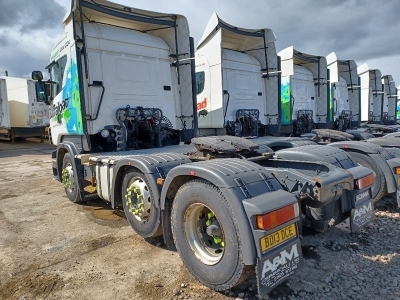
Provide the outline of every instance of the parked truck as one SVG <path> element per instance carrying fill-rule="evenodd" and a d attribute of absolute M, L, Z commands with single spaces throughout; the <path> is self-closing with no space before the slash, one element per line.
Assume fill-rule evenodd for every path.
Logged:
<path fill-rule="evenodd" d="M 42 94 L 36 94 L 36 82 L 30 79 L 9 77 L 4 76 L 0 78 L 1 99 L 0 102 L 0 113 L 1 117 L 0 122 L 0 136 L 13 140 L 16 138 L 39 137 L 43 140 L 45 129 L 49 124 L 49 108 Z"/>
<path fill-rule="evenodd" d="M 384 94 L 383 95 L 384 99 L 383 104 L 384 102 L 382 114 L 383 118 L 383 123 L 386 125 L 396 125 L 397 107 L 397 91 L 394 79 L 391 75 L 382 75 L 382 85 Z"/>
<path fill-rule="evenodd" d="M 371 143 L 351 141 L 343 133 L 332 130 L 334 123 L 334 100 L 330 91 L 329 72 L 325 58 L 300 52 L 291 47 L 281 51 L 282 57 L 277 56 L 274 44 L 275 38 L 271 29 L 263 29 L 267 37 L 265 41 L 246 28 L 235 32 L 235 26 L 229 25 L 214 14 L 211 18 L 198 45 L 196 54 L 197 98 L 199 113 L 199 134 L 208 135 L 217 133 L 250 138 L 255 142 L 271 148 L 280 158 L 292 158 L 294 154 L 299 159 L 305 161 L 315 161 L 316 157 L 322 161 L 332 163 L 335 155 L 325 155 L 319 156 L 313 152 L 298 151 L 300 146 L 316 144 L 306 138 L 281 137 L 289 132 L 294 132 L 298 135 L 311 134 L 318 125 L 317 138 L 312 133 L 313 141 L 331 146 L 322 151 L 338 151 L 332 147 L 339 148 L 352 155 L 352 159 L 374 171 L 375 183 L 372 189 L 372 196 L 376 202 L 387 194 L 396 192 L 400 175 L 395 172 L 396 167 L 400 167 L 400 160 L 397 155 Z M 224 30 L 219 31 L 213 30 L 221 23 Z M 333 137 L 343 142 L 331 143 Z M 353 86 L 359 79 L 355 73 Z M 267 74 L 266 60 L 271 68 Z M 271 137 L 271 130 L 276 137 Z M 314 116 L 318 118 L 314 124 Z M 269 52 L 264 51 L 265 46 Z M 358 89 L 355 93 L 360 94 Z"/>
<path fill-rule="evenodd" d="M 165 243 L 170 246 L 175 245 L 181 257 L 191 274 L 206 286 L 219 291 L 235 286 L 256 270 L 260 297 L 265 297 L 268 292 L 299 269 L 302 263 L 300 236 L 303 225 L 308 225 L 319 231 L 324 231 L 350 217 L 351 230 L 355 231 L 371 222 L 374 217 L 371 194 L 374 178 L 371 170 L 360 166 L 349 156 L 339 149 L 327 149 L 317 145 L 299 146 L 298 153 L 307 152 L 335 158 L 334 163 L 297 160 L 295 153 L 289 158 L 277 158 L 272 150 L 263 144 L 232 136 L 196 137 L 200 109 L 196 99 L 196 82 L 193 40 L 190 36 L 186 18 L 180 15 L 159 13 L 137 9 L 103 0 L 71 0 L 69 12 L 64 19 L 64 33 L 53 50 L 47 67 L 52 85 L 50 95 L 44 94 L 51 102 L 50 118 L 51 138 L 57 149 L 52 153 L 53 173 L 55 178 L 63 183 L 67 197 L 75 203 L 98 197 L 109 202 L 114 209 L 122 208 L 131 227 L 144 238 L 163 234 Z M 236 35 L 236 29 L 218 21 L 212 29 Z M 252 31 L 252 37 L 266 41 L 266 31 Z M 31 76 L 40 83 L 44 76 L 36 70 Z"/>
<path fill-rule="evenodd" d="M 8 99 L 7 94 L 6 83 L 5 79 L 1 78 L 0 79 L 0 130 L 4 130 L 4 129 L 8 131 L 11 127 L 9 109 Z"/>

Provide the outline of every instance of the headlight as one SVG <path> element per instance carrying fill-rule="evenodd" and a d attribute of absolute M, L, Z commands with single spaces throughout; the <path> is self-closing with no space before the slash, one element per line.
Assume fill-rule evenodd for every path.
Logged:
<path fill-rule="evenodd" d="M 103 138 L 107 138 L 109 135 L 110 134 L 108 130 L 104 129 L 100 131 L 100 133 Z"/>

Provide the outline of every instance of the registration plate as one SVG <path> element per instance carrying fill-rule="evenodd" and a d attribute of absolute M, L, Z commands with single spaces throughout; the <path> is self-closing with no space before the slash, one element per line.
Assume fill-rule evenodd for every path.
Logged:
<path fill-rule="evenodd" d="M 297 236 L 297 231 L 295 223 L 292 224 L 279 230 L 260 239 L 261 247 L 262 252 L 264 252 L 279 245 L 293 237 Z"/>

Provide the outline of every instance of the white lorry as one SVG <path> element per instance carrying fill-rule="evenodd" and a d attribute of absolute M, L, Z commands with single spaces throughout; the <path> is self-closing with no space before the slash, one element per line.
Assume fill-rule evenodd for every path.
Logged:
<path fill-rule="evenodd" d="M 49 99 L 51 103 L 50 122 L 52 142 L 58 147 L 52 154 L 54 177 L 63 183 L 67 197 L 74 203 L 97 197 L 109 201 L 113 208 L 122 208 L 131 227 L 144 238 L 163 234 L 166 245 L 175 245 L 186 266 L 193 276 L 207 286 L 216 290 L 226 290 L 240 283 L 255 269 L 260 298 L 266 297 L 268 292 L 299 269 L 302 263 L 300 235 L 304 219 L 316 230 L 323 231 L 351 216 L 350 223 L 353 231 L 368 224 L 375 217 L 372 207 L 371 190 L 374 180 L 371 170 L 360 166 L 340 149 L 329 150 L 317 145 L 311 145 L 294 153 L 287 159 L 275 157 L 273 151 L 261 143 L 230 136 L 196 137 L 198 109 L 197 105 L 193 39 L 189 35 L 188 23 L 184 16 L 146 11 L 102 0 L 72 0 L 67 14 L 64 19 L 64 33 L 51 53 L 49 65 L 51 88 Z M 296 153 L 313 153 L 332 158 L 334 163 L 296 160 Z M 37 71 L 31 74 L 41 84 L 43 76 Z M 346 166 L 346 171 L 337 165 Z"/>
<path fill-rule="evenodd" d="M 339 131 L 328 129 L 334 127 L 334 100 L 332 96 L 327 63 L 324 57 L 306 54 L 289 47 L 279 52 L 281 63 L 275 51 L 273 31 L 269 29 L 255 30 L 235 27 L 223 21 L 214 13 L 208 23 L 196 50 L 197 99 L 199 114 L 199 134 L 206 135 L 219 133 L 242 137 L 252 137 L 255 143 L 260 143 L 273 149 L 281 157 L 289 158 L 298 150 L 298 146 L 313 143 L 303 138 L 280 137 L 288 132 L 300 135 L 316 131 L 316 135 L 312 134 L 314 141 L 345 150 L 360 164 L 373 170 L 376 177 L 371 193 L 376 202 L 388 193 L 396 192 L 399 175 L 393 171 L 400 165 L 400 159 L 379 146 L 365 142 L 352 141 Z M 353 79 L 349 84 L 355 90 L 352 99 L 356 113 L 359 106 L 358 76 L 355 63 L 351 63 L 351 75 L 342 74 L 348 71 L 349 68 L 336 70 L 336 77 L 342 76 L 348 80 Z M 298 160 L 309 161 L 319 160 L 327 162 L 327 156 L 299 151 L 295 153 Z M 273 67 L 277 67 L 276 71 L 266 75 L 265 62 L 270 59 Z M 270 116 L 278 114 L 278 124 L 270 124 Z M 331 143 L 334 138 L 343 142 Z M 343 93 L 343 98 L 347 97 L 347 93 Z M 347 84 L 343 83 L 347 92 Z M 268 52 L 263 51 L 268 46 Z M 321 152 L 333 148 L 329 147 Z M 336 61 L 335 66 L 341 63 Z M 267 135 L 278 135 L 273 137 Z"/>
<path fill-rule="evenodd" d="M 22 137 L 22 138 L 31 137 L 39 137 L 43 139 L 46 127 L 49 126 L 49 107 L 46 103 L 46 99 L 44 99 L 43 94 L 37 94 L 36 89 L 37 82 L 30 79 L 9 77 L 0 77 L 0 136 L 11 139 L 13 142 L 15 138 Z"/>
<path fill-rule="evenodd" d="M 335 124 L 335 129 L 342 131 L 353 128 L 357 128 L 360 127 L 360 109 L 361 105 L 360 100 L 360 86 L 359 77 L 357 71 L 357 63 L 353 60 L 339 60 L 334 52 L 332 52 L 326 57 L 330 76 L 330 96 L 333 101 L 333 109 Z"/>
<path fill-rule="evenodd" d="M 358 73 L 360 77 L 361 89 L 361 122 L 367 122 L 373 124 L 381 124 L 382 120 L 383 98 L 383 93 L 381 79 L 382 75 L 379 69 L 370 69 L 366 63 L 358 67 Z"/>
<path fill-rule="evenodd" d="M 397 107 L 397 92 L 395 82 L 391 75 L 383 75 L 382 78 L 383 98 L 384 96 L 383 105 L 382 115 L 382 119 L 383 124 L 390 125 L 396 125 Z"/>
<path fill-rule="evenodd" d="M 292 112 L 291 116 L 294 127 L 293 132 L 297 135 L 311 132 L 312 128 L 323 129 L 332 129 L 334 125 L 333 112 L 333 101 L 328 92 L 329 88 L 328 81 L 329 81 L 326 57 L 321 56 L 306 54 L 297 50 L 292 47 L 281 50 L 278 54 L 281 58 L 282 70 L 282 85 L 287 87 L 292 103 Z"/>

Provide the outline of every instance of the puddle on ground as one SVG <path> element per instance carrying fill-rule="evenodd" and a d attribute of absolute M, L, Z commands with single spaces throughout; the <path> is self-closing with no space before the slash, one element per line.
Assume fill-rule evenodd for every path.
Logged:
<path fill-rule="evenodd" d="M 119 221 L 125 218 L 124 215 L 123 211 L 117 210 L 112 209 L 110 205 L 107 202 L 98 200 L 100 201 L 89 201 L 84 204 L 83 207 L 86 211 L 90 211 L 93 217 L 100 220 L 111 221 Z"/>
<path fill-rule="evenodd" d="M 7 195 L 0 196 L 0 200 L 3 200 L 11 198 L 17 197 L 17 195 L 11 194 L 5 194 Z"/>

